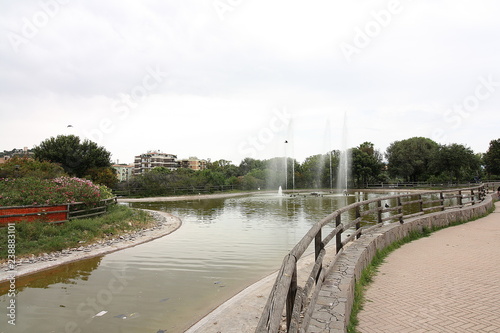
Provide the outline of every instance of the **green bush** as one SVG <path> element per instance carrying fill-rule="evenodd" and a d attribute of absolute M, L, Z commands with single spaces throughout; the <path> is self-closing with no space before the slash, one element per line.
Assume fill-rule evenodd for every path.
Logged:
<path fill-rule="evenodd" d="M 59 177 L 52 180 L 28 177 L 14 179 L 6 178 L 0 179 L 0 206 L 42 205 L 49 205 L 82 202 L 90 206 L 97 204 L 101 200 L 110 198 L 113 196 L 109 188 L 102 185 L 99 186 L 94 184 L 90 181 L 77 178 L 63 177 Z"/>
<path fill-rule="evenodd" d="M 98 239 L 105 239 L 109 237 L 116 237 L 121 234 L 132 231 L 141 230 L 151 225 L 154 220 L 150 215 L 143 211 L 137 211 L 122 205 L 114 205 L 109 207 L 108 213 L 99 217 L 93 218 L 74 220 L 60 224 L 51 224 L 35 222 L 22 222 L 16 223 L 16 255 L 20 257 L 31 254 L 38 254 L 46 252 L 60 251 L 64 249 L 77 247 L 91 243 Z M 7 258 L 8 244 L 8 235 L 7 228 L 0 228 L 0 262 Z"/>
<path fill-rule="evenodd" d="M 0 165 L 0 178 L 20 178 L 27 177 L 47 179 L 51 179 L 66 175 L 63 168 L 57 164 L 45 161 L 40 161 L 27 157 L 21 157 L 15 156 L 9 159 L 5 163 Z"/>

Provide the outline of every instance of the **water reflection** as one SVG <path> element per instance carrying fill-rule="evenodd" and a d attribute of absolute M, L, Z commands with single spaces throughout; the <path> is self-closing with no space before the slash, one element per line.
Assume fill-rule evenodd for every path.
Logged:
<path fill-rule="evenodd" d="M 87 281 L 92 271 L 98 268 L 103 256 L 100 256 L 81 261 L 70 263 L 46 270 L 42 273 L 25 276 L 20 277 L 16 279 L 16 290 L 20 292 L 27 288 L 39 288 L 46 289 L 51 285 L 60 283 L 65 284 L 77 284 L 79 280 Z M 9 282 L 0 283 L 0 295 L 6 294 L 9 289 Z"/>
<path fill-rule="evenodd" d="M 250 284 L 271 273 L 279 268 L 283 258 L 315 223 L 339 208 L 360 200 L 371 199 L 382 194 L 357 193 L 357 195 L 313 197 L 309 195 L 292 197 L 279 197 L 275 195 L 261 195 L 224 199 L 197 200 L 172 202 L 138 203 L 129 204 L 133 207 L 167 211 L 181 218 L 183 223 L 181 228 L 167 237 L 97 258 L 63 266 L 18 280 L 18 284 L 19 324 L 15 329 L 1 327 L 1 332 L 65 332 L 69 326 L 75 332 L 157 332 L 162 329 L 171 332 L 182 332 L 213 308 Z M 0 307 L 4 307 L 9 300 L 4 294 L 0 299 Z M 333 228 L 333 224 L 325 229 L 325 235 Z M 1 294 L 7 289 L 4 285 Z M 350 214 L 346 219 L 354 218 Z"/>

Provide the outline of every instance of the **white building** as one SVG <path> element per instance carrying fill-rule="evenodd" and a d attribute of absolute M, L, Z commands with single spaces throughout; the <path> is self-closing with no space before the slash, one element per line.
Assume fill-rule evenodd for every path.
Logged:
<path fill-rule="evenodd" d="M 179 163 L 177 160 L 177 156 L 172 154 L 167 154 L 160 151 L 148 151 L 147 153 L 135 156 L 134 163 L 134 169 L 133 174 L 136 175 L 145 173 L 157 167 L 163 167 L 167 168 L 171 170 L 175 170 L 179 168 Z"/>
<path fill-rule="evenodd" d="M 118 164 L 114 164 L 113 167 L 115 170 L 119 181 L 127 181 L 131 179 L 132 175 L 133 175 L 134 165 Z"/>

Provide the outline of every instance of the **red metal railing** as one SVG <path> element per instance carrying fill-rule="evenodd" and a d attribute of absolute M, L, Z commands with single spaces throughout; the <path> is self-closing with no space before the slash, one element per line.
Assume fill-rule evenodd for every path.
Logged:
<path fill-rule="evenodd" d="M 66 222 L 73 219 L 84 218 L 101 215 L 106 212 L 109 205 L 116 202 L 116 197 L 110 199 L 102 200 L 94 207 L 86 207 L 84 203 L 70 203 L 61 205 L 41 206 L 16 206 L 0 207 L 0 227 L 5 226 L 9 223 L 24 221 L 38 221 L 46 223 L 59 223 Z"/>

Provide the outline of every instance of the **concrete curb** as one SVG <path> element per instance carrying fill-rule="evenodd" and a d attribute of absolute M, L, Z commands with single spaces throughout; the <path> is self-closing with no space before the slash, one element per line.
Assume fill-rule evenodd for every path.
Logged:
<path fill-rule="evenodd" d="M 342 333 L 347 331 L 354 298 L 354 287 L 364 268 L 370 264 L 377 250 L 381 250 L 394 242 L 403 238 L 413 231 L 421 231 L 425 227 L 429 228 L 436 227 L 445 227 L 457 222 L 464 222 L 484 215 L 494 206 L 492 195 L 488 195 L 483 202 L 465 208 L 433 213 L 406 220 L 404 224 L 394 223 L 381 226 L 352 243 L 339 257 L 328 273 L 320 292 L 320 296 L 314 310 L 314 314 L 307 332 L 313 333 L 328 332 Z"/>
<path fill-rule="evenodd" d="M 18 259 L 16 262 L 16 270 L 9 270 L 7 262 L 0 264 L 0 283 L 24 276 L 36 273 L 62 265 L 81 260 L 93 258 L 148 242 L 167 235 L 175 231 L 181 227 L 182 221 L 177 217 L 166 212 L 143 209 L 153 215 L 157 221 L 158 225 L 149 229 L 128 233 L 134 238 L 127 240 L 128 239 L 121 240 L 118 236 L 110 245 L 94 243 L 90 245 L 91 249 L 87 252 L 83 251 L 69 251 L 65 254 L 57 253 L 57 257 L 52 256 L 50 260 L 39 260 L 35 263 L 31 263 L 27 260 Z M 38 257 L 44 259 L 42 255 Z"/>

